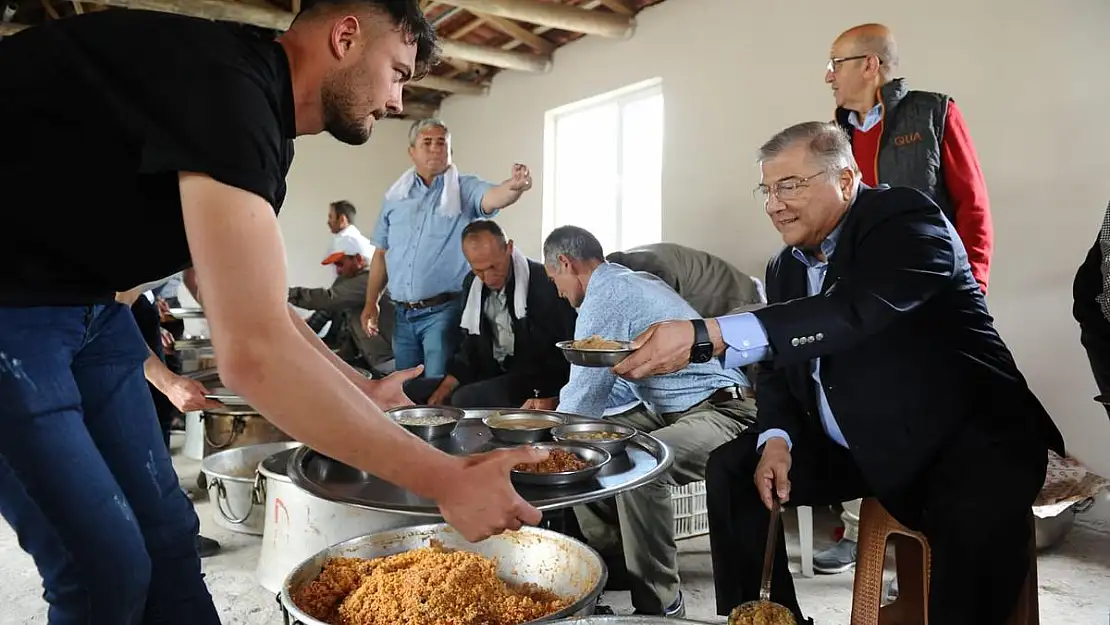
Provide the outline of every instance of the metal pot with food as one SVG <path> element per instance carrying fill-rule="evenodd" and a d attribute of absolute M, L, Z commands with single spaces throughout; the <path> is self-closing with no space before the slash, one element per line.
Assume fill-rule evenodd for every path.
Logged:
<path fill-rule="evenodd" d="M 258 467 L 258 501 L 262 502 L 260 517 L 264 519 L 262 546 L 255 574 L 256 579 L 261 586 L 274 593 L 280 592 L 284 581 L 291 571 L 307 559 L 332 545 L 373 532 L 440 521 L 439 517 L 416 516 L 378 511 L 321 499 L 294 485 L 288 474 L 288 464 L 296 447 L 277 452 L 265 459 Z"/>
<path fill-rule="evenodd" d="M 472 544 L 444 523 L 388 531 L 356 538 L 323 550 L 294 569 L 286 579 L 279 598 L 287 623 L 309 625 L 336 623 L 431 625 L 522 625 L 591 615 L 607 580 L 607 568 L 597 552 L 571 537 L 530 526 Z"/>

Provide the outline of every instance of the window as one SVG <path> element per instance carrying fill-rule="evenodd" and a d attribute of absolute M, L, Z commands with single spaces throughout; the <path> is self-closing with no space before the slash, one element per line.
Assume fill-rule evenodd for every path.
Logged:
<path fill-rule="evenodd" d="M 561 225 L 575 225 L 588 229 L 597 237 L 607 253 L 662 240 L 661 186 L 664 113 L 661 80 L 655 79 L 547 112 L 545 123 L 545 164 L 543 210 L 543 236 Z"/>

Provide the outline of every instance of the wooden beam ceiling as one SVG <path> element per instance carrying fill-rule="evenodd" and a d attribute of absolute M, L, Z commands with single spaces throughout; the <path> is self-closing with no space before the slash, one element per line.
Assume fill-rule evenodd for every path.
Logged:
<path fill-rule="evenodd" d="M 574 6 L 536 0 L 438 0 L 439 3 L 462 8 L 475 13 L 495 16 L 568 31 L 614 38 L 626 38 L 631 36 L 634 30 L 634 19 L 627 15 L 588 10 Z"/>
<path fill-rule="evenodd" d="M 533 54 L 465 43 L 446 38 L 440 37 L 441 54 L 445 57 L 507 69 L 534 72 L 545 72 L 550 70 L 552 63 L 550 53 L 543 55 Z"/>
<path fill-rule="evenodd" d="M 580 6 L 565 5 L 545 0 L 423 0 L 422 7 L 426 12 L 440 5 L 447 5 L 452 8 L 433 19 L 434 24 L 464 11 L 469 12 L 475 17 L 469 24 L 440 37 L 441 52 L 446 63 L 453 68 L 444 76 L 430 76 L 409 86 L 455 94 L 487 95 L 489 85 L 451 77 L 464 75 L 481 80 L 487 72 L 481 66 L 532 72 L 549 72 L 553 63 L 551 54 L 558 46 L 539 34 L 554 29 L 616 38 L 631 36 L 635 28 L 634 13 L 627 0 L 592 0 Z M 231 1 L 227 0 L 70 0 L 76 13 L 110 7 L 157 11 L 220 21 L 239 23 L 280 31 L 288 29 L 302 0 L 290 0 L 294 11 L 287 11 L 264 0 Z M 500 31 L 514 40 L 498 47 L 466 43 L 460 40 L 467 32 L 484 24 Z M 438 106 L 417 101 L 404 112 L 418 117 L 435 115 Z M 27 27 L 22 24 L 0 23 L 0 36 L 13 34 Z M 39 0 L 51 19 L 59 19 L 50 0 Z M 602 4 L 612 12 L 590 10 Z M 532 48 L 536 53 L 523 51 L 520 45 Z M 526 28 L 514 20 L 534 25 Z"/>
<path fill-rule="evenodd" d="M 420 80 L 409 83 L 409 86 L 418 87 L 440 91 L 457 94 L 476 95 L 483 96 L 488 94 L 488 86 L 477 84 L 472 82 L 429 75 Z"/>

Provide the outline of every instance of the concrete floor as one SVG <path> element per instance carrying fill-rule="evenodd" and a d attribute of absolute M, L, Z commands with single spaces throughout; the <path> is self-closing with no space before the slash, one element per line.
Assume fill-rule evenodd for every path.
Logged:
<path fill-rule="evenodd" d="M 1105 501 L 1084 516 L 1062 545 L 1038 558 L 1042 625 L 1088 625 L 1107 622 L 1110 615 L 1110 507 Z M 225 531 L 211 523 L 212 505 L 207 501 L 197 501 L 197 509 L 202 521 L 202 533 L 221 542 L 223 552 L 204 561 L 208 584 L 225 625 L 282 625 L 282 616 L 273 595 L 256 584 L 253 575 L 260 548 L 260 538 Z M 46 623 L 40 581 L 30 558 L 20 548 L 10 528 L 0 522 L 0 625 Z M 850 574 L 804 578 L 800 577 L 794 514 L 785 515 L 795 578 L 803 606 L 819 625 L 848 625 L 850 615 L 852 578 Z M 724 623 L 724 619 L 714 614 L 712 576 L 707 536 L 680 541 L 680 563 L 689 618 L 708 623 Z M 828 544 L 837 518 L 829 511 L 815 511 L 816 550 Z M 200 463 L 177 455 L 174 460 L 184 485 L 193 485 Z M 631 613 L 627 592 L 613 592 L 604 594 L 603 601 L 620 613 Z"/>

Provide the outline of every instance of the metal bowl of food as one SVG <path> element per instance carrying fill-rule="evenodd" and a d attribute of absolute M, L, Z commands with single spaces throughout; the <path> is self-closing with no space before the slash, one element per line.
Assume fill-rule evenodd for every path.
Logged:
<path fill-rule="evenodd" d="M 554 443 L 536 443 L 534 447 L 549 451 L 549 458 L 539 463 L 515 466 L 511 471 L 511 477 L 516 483 L 543 486 L 562 486 L 593 479 L 611 461 L 611 454 L 604 450 L 584 443 L 562 442 Z"/>
<path fill-rule="evenodd" d="M 585 443 L 604 450 L 613 455 L 624 453 L 628 443 L 637 434 L 637 430 L 633 427 L 601 419 L 590 422 L 579 422 L 566 424 L 552 428 L 551 433 L 553 440 L 557 442 Z"/>
<path fill-rule="evenodd" d="M 623 341 L 609 340 L 598 337 L 591 337 L 587 339 L 568 341 L 561 341 L 555 344 L 562 352 L 567 361 L 573 365 L 588 367 L 613 367 L 621 362 L 635 351 L 630 341 Z"/>
<path fill-rule="evenodd" d="M 423 439 L 429 441 L 434 439 L 451 435 L 465 414 L 462 409 L 445 406 L 409 406 L 390 409 L 386 413 L 394 422 Z"/>
<path fill-rule="evenodd" d="M 709 625 L 705 622 L 651 615 L 595 615 L 578 618 L 571 618 L 560 621 L 558 625 Z"/>
<path fill-rule="evenodd" d="M 483 422 L 490 430 L 495 439 L 504 443 L 519 444 L 550 440 L 550 432 L 551 428 L 565 423 L 565 419 L 556 414 L 540 411 L 517 410 L 517 411 L 498 412 L 483 418 Z"/>
<path fill-rule="evenodd" d="M 338 622 L 336 611 L 377 611 L 378 622 L 405 622 L 414 625 L 435 625 L 464 620 L 460 611 L 485 611 L 491 620 L 506 621 L 500 610 L 511 610 L 519 616 L 520 600 L 505 599 L 505 589 L 498 581 L 505 582 L 515 594 L 543 592 L 550 601 L 533 604 L 532 614 L 521 619 L 523 625 L 591 615 L 608 578 L 607 568 L 598 553 L 583 543 L 553 531 L 530 527 L 497 535 L 475 544 L 467 541 L 447 524 L 440 523 L 385 531 L 345 541 L 320 552 L 296 566 L 286 578 L 279 598 L 286 621 L 310 625 Z M 432 575 L 441 581 L 427 583 L 401 580 L 400 587 L 387 585 L 365 589 L 349 607 L 346 600 L 363 580 L 361 574 L 346 577 L 357 582 L 349 588 L 337 588 L 335 584 L 313 585 L 330 561 L 337 558 L 375 559 L 406 553 L 412 557 L 411 567 L 460 569 L 456 562 L 444 561 L 432 550 L 476 554 L 486 561 L 466 555 L 466 575 Z M 474 605 L 448 599 L 465 595 L 474 599 Z M 359 565 L 348 560 L 333 562 L 332 566 Z M 388 567 L 379 567 L 375 574 L 389 574 Z M 467 588 L 453 589 L 451 584 L 465 584 Z M 434 549 L 410 553 L 429 546 Z"/>

